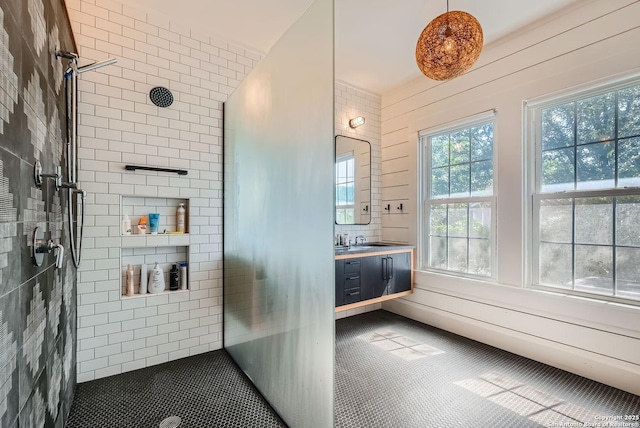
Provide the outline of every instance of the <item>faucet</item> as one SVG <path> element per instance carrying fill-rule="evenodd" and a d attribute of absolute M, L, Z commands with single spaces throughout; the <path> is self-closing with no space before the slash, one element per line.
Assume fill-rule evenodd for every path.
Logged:
<path fill-rule="evenodd" d="M 355 245 L 358 245 L 358 239 L 361 239 L 362 241 L 360 245 L 364 245 L 364 244 L 366 241 L 366 237 L 365 237 L 362 235 L 357 235 L 355 239 Z"/>

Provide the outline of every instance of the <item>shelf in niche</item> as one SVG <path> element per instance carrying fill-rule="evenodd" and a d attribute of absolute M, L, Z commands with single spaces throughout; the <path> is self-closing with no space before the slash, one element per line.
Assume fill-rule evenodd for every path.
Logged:
<path fill-rule="evenodd" d="M 185 231 L 187 235 L 190 231 L 190 220 L 191 210 L 189 198 L 161 197 L 140 196 L 128 195 L 120 195 L 120 221 L 126 213 L 130 217 L 133 233 L 135 231 L 141 217 L 146 216 L 150 213 L 160 213 L 158 232 L 165 231 L 171 232 L 176 231 L 176 211 L 180 203 L 184 204 L 186 209 L 185 220 Z M 132 235 L 122 235 L 125 236 L 145 236 L 134 234 Z M 149 236 L 148 232 L 146 236 Z"/>
<path fill-rule="evenodd" d="M 158 296 L 167 295 L 178 294 L 187 293 L 191 290 L 188 289 L 184 290 L 178 289 L 180 290 L 173 290 L 175 291 L 167 290 L 163 291 L 159 293 L 153 293 L 155 294 L 150 293 L 144 294 L 134 294 L 133 296 L 121 295 L 121 299 L 124 300 L 131 299 L 144 298 Z"/>
<path fill-rule="evenodd" d="M 137 245 L 130 247 L 122 247 L 120 258 L 121 271 L 120 278 L 121 299 L 141 298 L 188 291 L 191 289 L 191 266 L 189 258 L 189 245 Z M 150 278 L 153 269 L 156 263 L 163 270 L 165 285 L 165 290 L 160 293 L 147 293 L 143 295 L 139 294 L 141 269 L 142 264 L 147 266 L 147 274 Z M 172 291 L 168 290 L 169 284 L 169 270 L 174 264 L 178 265 L 183 262 L 187 262 L 187 290 L 180 289 Z M 134 296 L 127 296 L 125 288 L 126 276 L 126 268 L 130 264 L 134 272 Z M 146 236 L 125 236 L 128 238 L 137 238 L 142 243 L 146 242 L 145 238 L 165 238 L 170 235 L 148 235 Z M 183 237 L 185 235 L 177 235 Z"/>
<path fill-rule="evenodd" d="M 153 235 L 149 234 L 141 235 L 122 235 L 121 248 L 159 247 L 190 246 L 190 235 L 187 233 L 183 234 L 165 234 Z"/>

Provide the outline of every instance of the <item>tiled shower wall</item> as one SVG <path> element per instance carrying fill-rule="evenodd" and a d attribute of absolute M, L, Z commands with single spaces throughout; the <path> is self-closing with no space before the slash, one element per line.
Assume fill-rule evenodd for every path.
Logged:
<path fill-rule="evenodd" d="M 0 427 L 63 426 L 71 405 L 75 383 L 75 348 L 76 322 L 75 269 L 67 256 L 62 269 L 55 268 L 53 255 L 46 255 L 41 267 L 35 267 L 31 259 L 31 237 L 36 226 L 45 232 L 45 236 L 69 249 L 66 215 L 66 193 L 56 192 L 53 182 L 46 182 L 40 190 L 35 187 L 33 168 L 35 160 L 41 160 L 45 173 L 53 173 L 56 165 L 66 165 L 63 137 L 66 133 L 63 64 L 52 54 L 58 48 L 71 51 L 75 49 L 68 19 L 62 2 L 57 0 L 0 0 Z"/>
<path fill-rule="evenodd" d="M 360 235 L 365 236 L 368 242 L 380 241 L 382 233 L 381 214 L 382 209 L 381 202 L 381 182 L 382 178 L 381 163 L 381 128 L 380 124 L 381 104 L 380 96 L 337 81 L 335 89 L 335 105 L 336 135 L 343 135 L 368 141 L 371 145 L 371 222 L 367 225 L 353 225 L 335 226 L 335 233 L 347 232 L 351 240 Z M 347 317 L 370 311 L 381 309 L 381 304 L 377 303 L 336 313 L 336 319 Z M 358 116 L 365 116 L 365 124 L 355 129 L 350 128 L 348 124 L 349 120 Z"/>
<path fill-rule="evenodd" d="M 335 105 L 336 135 L 342 135 L 368 141 L 371 145 L 371 222 L 367 225 L 346 225 L 342 226 L 336 225 L 335 233 L 347 232 L 352 240 L 359 235 L 365 236 L 368 242 L 380 241 L 382 233 L 381 212 L 381 182 L 382 178 L 381 163 L 381 128 L 380 124 L 381 104 L 381 99 L 379 95 L 364 91 L 337 81 L 335 89 Z M 360 116 L 365 117 L 365 124 L 355 129 L 350 128 L 348 124 L 350 119 Z"/>
<path fill-rule="evenodd" d="M 82 63 L 116 57 L 118 63 L 80 76 L 80 185 L 89 192 L 85 233 L 85 249 L 78 284 L 78 382 L 87 381 L 222 348 L 222 103 L 262 56 L 221 40 L 193 33 L 163 17 L 150 14 L 111 0 L 68 0 L 67 4 Z M 131 242 L 145 237 L 121 237 L 121 196 L 153 201 L 161 198 L 188 200 L 189 234 L 181 250 L 188 251 L 190 291 L 124 299 L 121 295 L 121 273 L 127 258 L 158 254 L 170 251 L 169 244 L 158 244 L 162 238 L 143 241 L 154 248 L 131 248 Z M 172 91 L 175 102 L 168 108 L 155 107 L 149 99 L 149 91 L 156 86 L 164 86 Z M 186 169 L 189 175 L 124 171 L 125 164 Z"/>

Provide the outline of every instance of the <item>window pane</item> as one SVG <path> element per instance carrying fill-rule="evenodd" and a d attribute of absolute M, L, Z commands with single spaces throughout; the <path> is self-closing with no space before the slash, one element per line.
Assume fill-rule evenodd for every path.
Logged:
<path fill-rule="evenodd" d="M 629 196 L 627 197 L 618 197 L 616 200 L 616 241 L 617 245 L 630 246 L 635 246 L 640 247 L 640 196 Z M 640 266 L 640 259 L 636 259 L 636 263 Z"/>
<path fill-rule="evenodd" d="M 541 190 L 544 192 L 550 192 L 574 190 L 574 152 L 572 147 L 567 149 L 551 150 L 542 153 L 542 171 Z"/>
<path fill-rule="evenodd" d="M 442 237 L 430 237 L 429 242 L 430 242 L 429 255 L 429 267 L 444 269 L 448 268 L 447 267 L 447 263 L 446 238 Z"/>
<path fill-rule="evenodd" d="M 618 91 L 618 137 L 621 138 L 640 135 L 640 85 Z"/>
<path fill-rule="evenodd" d="M 336 182 L 339 183 L 344 183 L 346 180 L 346 162 L 342 161 L 343 162 L 338 162 L 336 166 Z"/>
<path fill-rule="evenodd" d="M 593 293 L 613 295 L 613 251 L 612 247 L 596 246 L 587 246 L 575 245 L 576 266 L 575 279 L 575 289 L 581 291 Z"/>
<path fill-rule="evenodd" d="M 339 205 L 345 205 L 346 203 L 346 189 L 345 185 L 340 185 L 336 186 L 336 204 Z"/>
<path fill-rule="evenodd" d="M 436 136 L 431 139 L 431 160 L 432 168 L 435 168 L 448 165 L 449 163 L 449 136 L 447 133 L 446 135 Z"/>
<path fill-rule="evenodd" d="M 493 159 L 493 123 L 489 123 L 471 129 L 471 161 L 484 160 L 489 160 Z"/>
<path fill-rule="evenodd" d="M 577 102 L 577 132 L 578 136 L 577 140 L 578 144 L 608 140 L 615 138 L 615 96 L 613 92 L 582 100 Z"/>
<path fill-rule="evenodd" d="M 343 209 L 336 209 L 336 222 L 339 224 L 345 224 L 345 210 Z"/>
<path fill-rule="evenodd" d="M 347 167 L 346 176 L 348 181 L 354 181 L 354 158 L 350 159 L 346 162 Z"/>
<path fill-rule="evenodd" d="M 493 192 L 493 160 L 477 162 L 471 163 L 471 196 L 478 196 L 491 195 Z"/>
<path fill-rule="evenodd" d="M 467 272 L 467 239 L 463 238 L 448 238 L 448 269 L 463 272 Z"/>
<path fill-rule="evenodd" d="M 354 203 L 354 184 L 353 182 L 346 184 L 346 204 L 351 205 L 355 204 Z"/>
<path fill-rule="evenodd" d="M 469 273 L 472 273 L 485 276 L 491 276 L 491 244 L 489 239 L 469 239 Z"/>
<path fill-rule="evenodd" d="M 345 223 L 348 224 L 354 224 L 355 222 L 355 220 L 354 209 L 352 208 L 345 210 L 345 219 L 346 219 Z"/>
<path fill-rule="evenodd" d="M 568 103 L 568 104 L 557 106 L 542 110 L 542 150 L 571 146 L 575 144 L 574 126 L 575 122 L 574 111 L 574 103 Z"/>
<path fill-rule="evenodd" d="M 543 284 L 566 288 L 572 288 L 572 246 L 569 244 L 554 244 L 542 243 L 540 246 L 540 260 L 539 264 L 540 276 L 540 283 Z"/>
<path fill-rule="evenodd" d="M 429 231 L 430 235 L 435 235 L 446 236 L 447 232 L 447 206 L 443 204 L 439 205 L 432 205 L 430 209 L 430 227 Z"/>
<path fill-rule="evenodd" d="M 615 142 L 607 142 L 587 145 L 578 147 L 577 151 L 578 155 L 577 164 L 577 189 L 611 188 L 614 187 L 615 167 Z"/>
<path fill-rule="evenodd" d="M 450 195 L 453 197 L 469 196 L 470 165 L 468 164 L 452 166 L 450 170 L 451 178 L 451 182 Z"/>
<path fill-rule="evenodd" d="M 467 237 L 467 217 L 468 204 L 448 204 L 448 236 L 459 237 Z"/>
<path fill-rule="evenodd" d="M 568 243 L 572 243 L 573 220 L 573 204 L 572 199 L 551 199 L 547 200 L 542 200 L 540 206 L 540 240 L 545 242 Z"/>
<path fill-rule="evenodd" d="M 451 165 L 463 163 L 468 163 L 470 160 L 470 134 L 469 130 L 464 130 L 452 133 L 450 137 L 450 161 Z"/>
<path fill-rule="evenodd" d="M 431 186 L 431 197 L 436 198 L 449 197 L 449 170 L 447 166 L 443 168 L 432 169 Z"/>
<path fill-rule="evenodd" d="M 575 215 L 575 242 L 579 244 L 588 244 L 613 245 L 613 197 L 601 197 L 599 198 L 580 198 L 576 199 Z"/>
<path fill-rule="evenodd" d="M 622 140 L 619 141 L 618 150 L 618 187 L 633 187 L 640 186 L 640 138 L 632 138 L 634 139 Z"/>
<path fill-rule="evenodd" d="M 617 295 L 624 297 L 636 299 L 640 299 L 640 248 L 616 248 L 616 255 L 617 283 Z"/>
<path fill-rule="evenodd" d="M 489 238 L 491 235 L 491 202 L 483 202 L 481 203 L 474 203 L 469 205 L 469 236 L 476 238 Z"/>

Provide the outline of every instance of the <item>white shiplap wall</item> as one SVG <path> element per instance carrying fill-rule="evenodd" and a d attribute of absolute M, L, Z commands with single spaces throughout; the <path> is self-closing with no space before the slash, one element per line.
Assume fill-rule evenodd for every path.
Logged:
<path fill-rule="evenodd" d="M 89 193 L 86 219 L 83 258 L 78 281 L 78 381 L 83 382 L 221 348 L 222 316 L 222 103 L 261 58 L 258 54 L 218 39 L 194 33 L 163 18 L 111 0 L 66 0 L 82 64 L 115 56 L 119 63 L 80 76 L 79 163 L 79 185 Z M 157 200 L 177 202 L 188 199 L 189 213 L 189 237 L 171 236 L 159 253 L 187 251 L 183 244 L 188 237 L 189 292 L 122 300 L 120 284 L 122 265 L 134 260 L 137 253 L 149 254 L 157 250 L 122 249 L 128 240 L 145 238 L 120 236 L 122 209 L 120 205 L 121 195 L 152 201 Z M 155 86 L 163 86 L 172 90 L 175 101 L 169 108 L 158 108 L 149 101 L 148 92 Z M 163 173 L 124 172 L 124 164 L 133 164 L 187 169 L 188 176 Z M 162 242 L 162 236 L 147 241 L 152 247 Z M 171 240 L 180 241 L 178 249 L 168 248 Z"/>
<path fill-rule="evenodd" d="M 498 239 L 497 244 L 498 262 L 497 281 L 482 282 L 423 272 L 415 273 L 416 289 L 414 295 L 382 304 L 383 308 L 505 349 L 640 395 L 640 308 L 540 292 L 524 288 L 526 259 L 525 252 L 524 185 L 523 102 L 594 82 L 640 72 L 640 53 L 637 42 L 640 38 L 640 2 L 628 0 L 594 0 L 582 2 L 486 48 L 472 71 L 449 82 L 435 82 L 421 77 L 382 96 L 382 201 L 397 199 L 405 202 L 408 212 L 383 218 L 382 239 L 416 244 L 418 231 L 417 198 L 418 163 L 418 132 L 497 108 L 495 136 Z"/>

